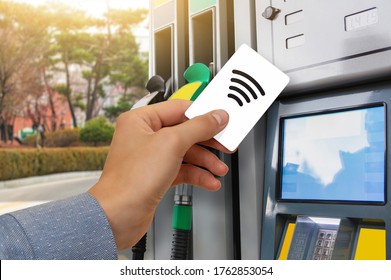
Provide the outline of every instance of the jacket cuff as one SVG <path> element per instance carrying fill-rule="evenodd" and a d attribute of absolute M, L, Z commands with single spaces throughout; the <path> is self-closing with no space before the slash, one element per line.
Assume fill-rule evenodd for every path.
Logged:
<path fill-rule="evenodd" d="M 88 193 L 84 193 L 67 199 L 47 203 L 8 214 L 13 216 L 18 222 L 30 244 L 33 251 L 34 259 L 40 259 L 47 260 L 52 259 L 75 260 L 89 260 L 104 259 L 109 260 L 118 259 L 118 253 L 112 231 L 110 225 L 104 212 L 94 197 Z"/>

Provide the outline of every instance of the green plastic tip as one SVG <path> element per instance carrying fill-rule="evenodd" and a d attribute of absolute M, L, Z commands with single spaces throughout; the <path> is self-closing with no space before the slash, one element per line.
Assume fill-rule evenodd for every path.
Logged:
<path fill-rule="evenodd" d="M 187 68 L 187 69 L 184 73 L 184 78 L 185 78 L 187 82 L 191 83 L 193 82 L 200 81 L 204 83 L 208 83 L 210 81 L 211 73 L 209 69 L 205 64 L 201 63 L 195 63 Z"/>
<path fill-rule="evenodd" d="M 173 229 L 186 230 L 191 230 L 192 218 L 192 206 L 176 205 L 174 207 L 172 226 Z"/>

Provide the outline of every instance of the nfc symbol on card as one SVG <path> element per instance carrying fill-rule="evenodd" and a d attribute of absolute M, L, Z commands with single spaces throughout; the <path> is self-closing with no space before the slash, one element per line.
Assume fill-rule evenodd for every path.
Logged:
<path fill-rule="evenodd" d="M 264 96 L 265 92 L 259 83 L 250 75 L 242 71 L 234 69 L 232 72 L 235 76 L 231 80 L 232 83 L 229 88 L 231 92 L 226 96 L 236 101 L 239 106 L 244 106 L 244 101 L 249 104 L 253 100 L 258 99 L 258 95 Z"/>

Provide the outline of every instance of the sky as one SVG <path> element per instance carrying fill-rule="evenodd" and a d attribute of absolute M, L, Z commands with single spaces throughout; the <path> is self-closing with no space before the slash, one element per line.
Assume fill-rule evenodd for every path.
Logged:
<path fill-rule="evenodd" d="M 107 2 L 110 8 L 117 9 L 122 9 L 130 8 L 134 9 L 141 8 L 149 8 L 149 0 L 12 0 L 15 2 L 22 2 L 29 3 L 33 5 L 41 5 L 50 2 L 61 2 L 73 7 L 80 9 L 85 11 L 92 16 L 98 16 L 103 14 L 107 9 Z"/>

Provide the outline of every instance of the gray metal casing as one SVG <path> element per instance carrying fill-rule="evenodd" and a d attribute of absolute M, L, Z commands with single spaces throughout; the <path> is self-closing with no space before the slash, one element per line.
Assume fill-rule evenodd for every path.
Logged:
<path fill-rule="evenodd" d="M 190 6 L 188 0 L 171 0 L 153 10 L 153 0 L 150 1 L 151 12 L 151 33 L 152 37 L 150 61 L 151 69 L 150 76 L 157 74 L 155 65 L 156 59 L 155 33 L 171 27 L 173 37 L 170 66 L 172 74 L 175 79 L 174 91 L 186 83 L 182 76 L 187 67 L 197 62 L 201 62 L 207 65 L 212 61 L 213 65 L 212 72 L 218 71 L 229 58 L 228 36 L 233 36 L 233 31 L 228 30 L 227 18 L 233 19 L 227 15 L 227 4 L 233 0 L 218 0 L 215 5 L 208 7 L 204 10 L 193 13 L 189 9 L 184 12 L 182 8 Z M 228 173 L 222 180 L 222 188 L 218 191 L 213 193 L 194 187 L 193 192 L 193 215 L 192 258 L 197 259 L 233 259 L 233 245 L 232 196 L 231 173 Z M 174 190 L 170 190 L 163 199 L 157 209 L 153 225 L 148 234 L 146 259 L 169 259 L 171 253 L 172 231 L 171 226 L 174 202 Z M 209 11 L 213 14 L 213 25 L 205 28 L 211 28 L 209 33 L 213 36 L 212 44 L 204 44 L 206 50 L 198 49 L 199 54 L 204 52 L 213 54 L 211 61 L 203 61 L 198 58 L 193 47 L 188 50 L 184 49 L 187 44 L 183 40 L 189 40 L 189 45 L 194 47 L 194 39 L 193 35 L 195 31 L 192 22 L 193 17 Z M 230 156 L 221 155 L 226 164 L 230 166 Z M 202 34 L 206 29 L 200 29 L 198 34 Z"/>
<path fill-rule="evenodd" d="M 234 250 L 233 244 L 232 197 L 231 172 L 221 179 L 222 187 L 219 191 L 212 193 L 198 188 L 194 188 L 193 193 L 193 257 L 198 260 L 207 259 L 233 259 Z M 212 75 L 219 71 L 228 59 L 230 54 L 229 36 L 233 35 L 228 23 L 228 19 L 232 19 L 228 14 L 230 0 L 217 0 L 215 5 L 207 7 L 203 10 L 192 12 L 190 9 L 191 4 L 189 2 L 189 59 L 190 65 L 198 62 L 208 65 L 213 62 Z M 229 167 L 231 164 L 230 156 L 220 154 L 220 156 Z M 213 26 L 207 26 L 203 25 L 203 20 L 209 21 L 209 17 L 212 17 Z M 201 18 L 201 23 L 197 24 L 194 22 Z M 209 36 L 203 39 L 203 34 Z M 195 28 L 201 28 L 196 31 Z"/>
<path fill-rule="evenodd" d="M 281 96 L 243 141 L 239 148 L 240 225 L 233 225 L 232 214 L 231 174 L 224 178 L 222 190 L 212 194 L 204 190 L 194 189 L 193 244 L 193 259 L 231 259 L 233 255 L 232 236 L 232 227 L 239 226 L 241 238 L 241 255 L 243 259 L 274 259 L 278 250 L 279 242 L 276 238 L 278 216 L 292 214 L 304 214 L 322 216 L 326 213 L 334 217 L 345 217 L 368 218 L 385 221 L 387 236 L 387 245 L 391 242 L 390 218 L 385 214 L 390 212 L 389 206 L 361 207 L 357 206 L 337 205 L 330 207 L 323 205 L 277 203 L 274 199 L 276 172 L 276 156 L 278 152 L 278 119 L 282 112 L 301 113 L 340 107 L 360 105 L 384 100 L 390 107 L 391 84 L 374 85 L 368 84 L 377 81 L 390 80 L 391 72 L 391 34 L 388 27 L 391 26 L 391 2 L 387 0 L 348 0 L 344 1 L 298 0 L 233 0 L 234 33 L 236 49 L 244 42 L 252 47 L 291 77 L 291 83 Z M 173 200 L 173 191 L 170 191 L 159 206 L 151 234 L 156 238 L 149 248 L 153 259 L 169 259 L 171 243 L 171 224 Z M 226 1 L 216 0 L 217 5 L 211 8 L 215 21 L 211 29 L 213 50 L 205 50 L 212 54 L 215 72 L 221 68 L 230 56 L 229 25 L 224 23 L 224 12 L 220 9 Z M 201 15 L 203 11 L 189 15 L 189 49 L 188 57 L 180 62 L 187 61 L 191 64 L 197 62 L 210 63 L 197 59 L 191 17 Z M 369 19 L 356 28 L 352 22 L 376 7 L 377 21 Z M 282 10 L 273 21 L 263 18 L 262 13 L 270 5 Z M 294 17 L 289 19 L 290 24 L 285 24 L 287 14 Z M 390 247 L 387 247 L 387 259 L 391 259 Z M 224 157 L 225 161 L 230 165 L 230 157 Z M 182 75 L 184 70 L 178 70 L 176 75 Z M 290 97 L 303 95 L 307 95 L 298 99 Z M 297 42 L 293 39 L 304 34 Z M 387 132 L 391 125 L 387 122 Z M 387 200 L 391 199 L 389 190 Z M 151 63 L 155 60 L 152 54 Z M 172 61 L 173 66 L 178 62 Z"/>
<path fill-rule="evenodd" d="M 387 78 L 391 75 L 391 33 L 389 29 L 391 25 L 391 2 L 387 0 L 348 0 L 344 1 L 334 0 L 327 1 L 319 0 L 298 0 L 294 1 L 282 0 L 255 0 L 257 19 L 256 25 L 258 45 L 258 52 L 267 58 L 283 71 L 289 75 L 291 79 L 290 83 L 284 92 L 286 94 L 295 94 L 328 88 L 333 88 Z M 274 20 L 268 20 L 262 16 L 263 11 L 270 5 L 281 10 Z"/>
<path fill-rule="evenodd" d="M 327 112 L 335 110 L 367 106 L 378 103 L 384 103 L 386 107 L 386 120 L 389 119 L 389 109 L 391 105 L 391 82 L 375 85 L 369 85 L 357 87 L 346 90 L 319 93 L 315 96 L 308 96 L 300 98 L 288 98 L 275 102 L 269 110 L 268 115 L 266 143 L 267 149 L 265 160 L 265 177 L 263 199 L 263 217 L 261 247 L 261 259 L 276 259 L 279 248 L 284 221 L 291 215 L 302 215 L 341 218 L 346 218 L 370 221 L 384 222 L 386 233 L 386 244 L 391 244 L 391 218 L 389 214 L 391 210 L 391 189 L 390 180 L 386 179 L 386 203 L 382 205 L 374 205 L 339 203 L 312 203 L 308 202 L 302 203 L 276 201 L 276 191 L 278 186 L 279 166 L 279 157 L 280 117 L 285 116 L 292 116 L 318 112 Z M 391 165 L 387 163 L 391 153 L 387 148 L 386 153 L 386 174 L 391 174 Z M 386 258 L 391 260 L 391 246 L 386 247 Z M 386 121 L 386 136 L 391 130 L 391 123 Z M 386 146 L 390 147 L 391 139 L 387 137 Z"/>
<path fill-rule="evenodd" d="M 322 106 L 323 102 L 337 90 L 343 87 L 363 85 L 379 80 L 388 80 L 391 75 L 391 55 L 390 51 L 391 37 L 388 26 L 391 26 L 389 13 L 391 1 L 312 1 L 300 0 L 296 1 L 282 0 L 236 0 L 234 9 L 235 21 L 235 45 L 237 49 L 241 44 L 246 43 L 290 76 L 291 83 L 281 96 L 292 96 L 306 94 L 311 97 L 306 100 L 315 106 Z M 268 113 L 262 118 L 244 140 L 239 148 L 240 207 L 242 259 L 274 258 L 276 242 L 275 236 L 276 216 L 270 217 L 270 212 L 265 214 L 262 209 L 273 209 L 276 205 L 270 202 L 270 181 L 275 179 L 275 166 L 271 167 L 271 155 L 278 151 L 278 143 L 270 140 L 278 131 L 276 115 L 270 108 Z M 377 7 L 378 23 L 349 31 L 345 31 L 345 16 Z M 286 49 L 286 39 L 305 33 L 305 42 L 302 46 Z M 282 10 L 273 21 L 263 18 L 262 13 L 271 5 Z M 305 13 L 295 22 L 285 26 L 285 16 L 301 10 Z M 351 90 L 337 92 L 341 97 L 345 96 L 346 106 L 357 103 L 351 98 Z M 294 99 L 290 103 L 290 108 L 297 108 Z M 382 91 L 384 98 L 389 90 L 383 87 Z M 299 106 L 297 111 L 304 110 L 306 106 Z M 319 93 L 326 89 L 331 89 L 329 93 Z M 324 107 L 337 105 L 328 102 Z M 376 91 L 369 87 L 365 87 L 369 92 Z M 273 230 L 268 219 L 273 219 Z M 370 95 L 364 95 L 362 102 Z M 278 106 L 280 101 L 276 101 L 274 107 Z M 390 258 L 389 248 L 386 257 Z M 355 91 L 361 91 L 359 86 Z M 320 210 L 318 214 L 325 214 Z M 295 210 L 291 209 L 293 215 Z"/>
<path fill-rule="evenodd" d="M 179 0 L 172 0 L 153 8 L 153 0 L 150 0 L 150 32 L 151 36 L 150 55 L 150 76 L 157 75 L 161 75 L 166 81 L 171 77 L 173 81 L 173 89 L 176 90 L 185 84 L 183 74 L 188 66 L 188 36 L 187 13 L 188 9 L 187 5 L 187 1 Z"/>
<path fill-rule="evenodd" d="M 187 5 L 187 1 L 179 0 L 171 0 L 157 7 L 153 7 L 153 0 L 150 0 L 150 31 L 151 37 L 150 44 L 150 62 L 149 73 L 150 77 L 154 75 L 160 75 L 166 80 L 171 77 L 173 82 L 172 86 L 174 91 L 184 85 L 185 81 L 182 75 L 188 66 L 188 32 L 187 23 L 188 19 L 187 14 L 188 9 Z M 175 189 L 171 189 L 165 196 L 159 205 L 156 211 L 153 223 L 147 234 L 147 249 L 145 255 L 145 259 L 170 259 L 172 236 L 172 229 L 171 225 L 172 221 Z M 155 64 L 160 62 L 160 66 Z M 156 41 L 159 37 L 159 42 Z"/>
<path fill-rule="evenodd" d="M 241 255 L 242 259 L 259 259 L 261 244 L 262 204 L 264 173 L 263 175 L 265 148 L 266 117 L 263 117 L 245 138 L 238 149 L 239 167 L 239 188 L 240 210 L 240 224 L 241 248 Z M 243 44 L 247 44 L 257 51 L 257 34 L 255 26 L 256 22 L 255 0 L 234 0 L 234 7 L 235 37 L 235 45 L 237 49 Z"/>

